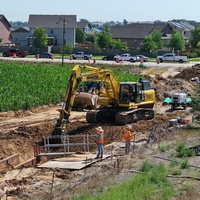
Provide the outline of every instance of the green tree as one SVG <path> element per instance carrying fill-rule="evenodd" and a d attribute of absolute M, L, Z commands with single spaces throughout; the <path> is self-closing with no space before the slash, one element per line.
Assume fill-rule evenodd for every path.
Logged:
<path fill-rule="evenodd" d="M 71 43 L 69 42 L 65 45 L 65 49 L 64 49 L 67 54 L 71 54 L 73 52 L 73 48 Z"/>
<path fill-rule="evenodd" d="M 118 40 L 114 40 L 113 43 L 113 48 L 116 49 L 121 49 L 127 51 L 128 51 L 128 47 L 126 42 L 122 42 L 119 38 Z"/>
<path fill-rule="evenodd" d="M 93 34 L 87 34 L 86 37 L 86 41 L 88 41 L 94 43 L 95 43 L 95 35 Z"/>
<path fill-rule="evenodd" d="M 79 27 L 77 27 L 76 30 L 76 42 L 79 43 L 85 43 L 86 39 L 86 35 L 84 31 Z"/>
<path fill-rule="evenodd" d="M 0 45 L 2 42 L 3 38 L 0 38 Z"/>
<path fill-rule="evenodd" d="M 156 31 L 153 31 L 151 35 L 147 36 L 144 38 L 144 42 L 140 45 L 139 50 L 140 48 L 140 51 L 148 52 L 152 52 L 153 55 L 156 55 L 158 51 L 159 50 L 163 48 L 162 37 L 162 36 L 160 32 L 155 30 Z"/>
<path fill-rule="evenodd" d="M 100 55 L 102 53 L 101 49 L 96 42 L 94 45 L 94 50 L 96 55 Z"/>
<path fill-rule="evenodd" d="M 158 50 L 157 49 L 156 43 L 154 42 L 151 35 L 150 36 L 146 36 L 144 39 L 144 42 L 141 44 L 139 49 L 141 50 L 139 51 L 148 52 L 152 52 L 152 54 L 156 55 Z"/>
<path fill-rule="evenodd" d="M 175 51 L 180 50 L 184 50 L 185 46 L 185 42 L 182 35 L 174 29 L 172 31 L 172 35 L 170 40 L 168 46 L 170 49 L 171 50 L 173 50 L 174 48 Z"/>
<path fill-rule="evenodd" d="M 33 34 L 33 38 L 32 40 L 33 46 L 34 46 L 39 49 L 47 47 L 48 43 L 48 38 L 47 40 L 48 35 L 46 33 L 46 29 L 43 27 L 38 27 L 36 28 L 35 28 L 32 34 Z"/>
<path fill-rule="evenodd" d="M 86 19 L 81 18 L 80 21 L 81 22 L 90 22 Z"/>
<path fill-rule="evenodd" d="M 194 27 L 196 28 L 191 31 L 191 36 L 190 41 L 189 41 L 192 47 L 195 48 L 196 48 L 198 43 L 200 40 L 200 27 Z"/>
<path fill-rule="evenodd" d="M 159 50 L 163 48 L 162 35 L 159 31 L 154 30 L 152 34 L 151 33 L 152 39 L 156 44 L 156 49 Z"/>
<path fill-rule="evenodd" d="M 113 46 L 114 49 L 122 49 L 123 45 L 120 39 L 116 40 L 115 39 Z"/>
<path fill-rule="evenodd" d="M 112 48 L 113 46 L 113 40 L 111 36 L 110 30 L 107 24 L 105 27 L 105 30 L 101 32 L 97 35 L 97 43 L 100 48 Z"/>

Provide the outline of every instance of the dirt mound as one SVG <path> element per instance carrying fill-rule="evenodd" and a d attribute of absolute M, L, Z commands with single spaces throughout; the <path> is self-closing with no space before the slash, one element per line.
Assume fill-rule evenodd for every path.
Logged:
<path fill-rule="evenodd" d="M 177 75 L 173 78 L 180 78 L 184 80 L 188 81 L 192 80 L 190 79 L 194 77 L 199 77 L 200 79 L 200 64 L 195 64 L 197 65 L 192 66 L 192 68 L 187 68 L 183 70 Z"/>
<path fill-rule="evenodd" d="M 192 96 L 194 91 L 194 87 L 196 87 L 191 83 L 182 79 L 178 78 L 171 78 L 173 79 L 163 81 L 163 83 L 154 84 L 153 86 L 152 86 L 156 93 L 156 97 L 157 101 L 163 101 L 166 97 L 170 97 L 175 93 L 185 93 L 189 96 Z"/>

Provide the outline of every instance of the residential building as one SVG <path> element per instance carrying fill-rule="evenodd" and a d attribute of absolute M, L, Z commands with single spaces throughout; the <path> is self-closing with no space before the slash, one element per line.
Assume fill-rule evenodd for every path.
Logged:
<path fill-rule="evenodd" d="M 11 44 L 12 42 L 12 36 L 10 32 L 11 25 L 4 15 L 0 14 L 0 38 L 2 38 L 2 40 L 1 44 L 6 45 Z"/>
<path fill-rule="evenodd" d="M 31 40 L 33 37 L 32 33 L 35 28 L 40 27 L 44 27 L 48 36 L 48 45 L 51 46 L 57 46 L 69 43 L 74 47 L 75 45 L 75 31 L 77 23 L 76 20 L 76 15 L 29 15 L 28 25 L 29 27 L 29 36 L 28 45 L 32 44 Z"/>
<path fill-rule="evenodd" d="M 159 31 L 162 35 L 162 39 L 164 47 L 163 50 L 167 50 L 167 44 L 168 44 L 172 34 L 172 30 L 175 29 L 180 33 L 181 33 L 186 42 L 188 41 L 191 35 L 191 30 L 195 28 L 195 27 L 184 24 L 182 24 L 171 22 L 163 22 L 155 23 L 157 22 L 153 23 L 135 23 L 129 24 L 125 26 L 120 25 L 114 26 L 111 27 L 111 34 L 114 40 L 115 39 L 121 39 L 122 42 L 126 42 L 128 47 L 131 49 L 137 49 L 143 42 L 145 37 L 151 35 L 154 30 L 155 30 Z"/>
<path fill-rule="evenodd" d="M 29 31 L 29 27 L 25 26 L 26 27 L 12 26 L 11 31 L 13 37 L 12 39 L 12 43 L 16 45 L 17 46 L 26 46 L 28 45 Z"/>
<path fill-rule="evenodd" d="M 77 27 L 81 28 L 86 34 L 92 34 L 92 30 L 93 26 L 92 25 L 90 22 L 77 22 Z"/>

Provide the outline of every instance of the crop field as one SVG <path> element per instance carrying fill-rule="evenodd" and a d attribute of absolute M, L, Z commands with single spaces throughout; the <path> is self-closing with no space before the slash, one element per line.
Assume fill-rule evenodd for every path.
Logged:
<path fill-rule="evenodd" d="M 57 64 L 41 63 L 32 63 L 4 62 L 0 62 L 0 100 L 0 112 L 20 110 L 26 110 L 34 107 L 51 104 L 56 104 L 62 101 L 62 98 L 65 93 L 66 89 L 73 65 L 65 65 L 65 67 L 61 67 Z M 119 81 L 136 81 L 142 76 L 122 72 L 116 69 L 117 70 L 113 70 Z"/>

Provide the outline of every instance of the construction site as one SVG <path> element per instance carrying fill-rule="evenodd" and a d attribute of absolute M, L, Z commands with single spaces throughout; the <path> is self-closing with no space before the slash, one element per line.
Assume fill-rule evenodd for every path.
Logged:
<path fill-rule="evenodd" d="M 72 195 L 85 188 L 93 190 L 97 185 L 102 187 L 108 182 L 114 182 L 119 183 L 137 172 L 141 163 L 146 159 L 153 157 L 157 157 L 158 161 L 169 158 L 167 153 L 162 153 L 158 152 L 158 146 L 164 142 L 168 143 L 179 140 L 181 131 L 182 137 L 185 133 L 185 142 L 189 148 L 199 143 L 199 136 L 195 128 L 194 135 L 188 136 L 187 126 L 191 126 L 193 117 L 189 107 L 172 109 L 171 105 L 163 105 L 164 98 L 170 97 L 175 93 L 186 93 L 188 97 L 192 97 L 198 84 L 190 79 L 196 77 L 200 77 L 200 65 L 195 64 L 191 67 L 150 67 L 143 70 L 137 67 L 130 67 L 128 73 L 136 74 L 140 74 L 147 77 L 155 94 L 154 116 L 149 118 L 148 120 L 128 121 L 131 125 L 135 134 L 132 143 L 130 155 L 124 155 L 124 150 L 125 144 L 122 138 L 126 124 L 117 124 L 112 119 L 105 118 L 92 124 L 86 120 L 87 109 L 72 109 L 67 123 L 65 129 L 65 133 L 58 136 L 51 134 L 55 129 L 59 115 L 58 110 L 62 108 L 62 103 L 55 105 L 46 105 L 25 111 L 7 112 L 0 113 L 0 186 L 0 199 L 14 200 L 19 199 L 71 199 Z M 95 128 L 99 126 L 103 127 L 104 133 L 104 155 L 102 159 L 94 159 L 97 153 L 96 134 Z M 199 157 L 196 156 L 189 159 L 190 164 L 194 169 L 189 176 L 198 178 L 200 164 Z M 198 181 L 191 180 L 192 187 L 195 188 L 195 198 L 200 197 L 200 189 L 198 185 Z M 178 199 L 188 199 L 192 194 L 186 194 L 185 198 L 181 197 Z M 66 115 L 61 110 L 60 115 Z M 62 186 L 64 189 L 56 189 Z M 52 139 L 57 142 L 52 143 Z"/>

